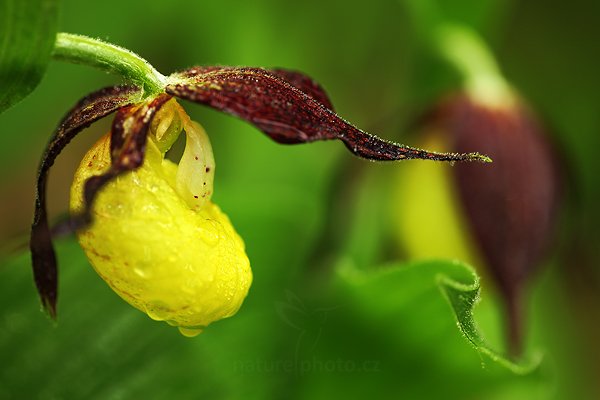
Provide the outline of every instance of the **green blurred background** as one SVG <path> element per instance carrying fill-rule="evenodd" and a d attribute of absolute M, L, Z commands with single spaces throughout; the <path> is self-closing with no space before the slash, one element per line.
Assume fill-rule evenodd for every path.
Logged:
<path fill-rule="evenodd" d="M 380 165 L 352 159 L 340 143 L 330 142 L 288 147 L 275 144 L 248 124 L 192 104 L 184 106 L 209 132 L 217 161 L 214 201 L 228 214 L 246 243 L 255 279 L 248 298 L 237 316 L 213 325 L 197 338 L 189 339 L 126 305 L 96 276 L 73 239 L 61 240 L 58 253 L 61 266 L 59 322 L 55 325 L 42 314 L 31 278 L 27 254 L 5 256 L 0 265 L 0 397 L 41 399 L 218 398 L 312 398 L 372 396 L 376 398 L 589 398 L 600 398 L 600 352 L 595 344 L 600 334 L 599 258 L 600 222 L 597 150 L 600 146 L 600 24 L 600 3 L 591 1 L 439 0 L 446 17 L 476 29 L 489 42 L 505 74 L 536 110 L 564 155 L 569 174 L 563 222 L 554 254 L 536 281 L 530 306 L 528 352 L 541 350 L 545 356 L 537 372 L 522 377 L 480 356 L 462 337 L 438 290 L 423 275 L 397 287 L 330 283 L 332 272 L 341 263 L 363 271 L 383 262 L 406 261 L 406 251 L 391 217 L 402 202 L 392 203 L 388 192 L 399 184 L 396 172 L 403 164 Z M 325 86 L 339 114 L 365 130 L 406 143 L 414 143 L 409 126 L 417 115 L 440 96 L 458 87 L 451 69 L 427 52 L 418 33 L 424 26 L 409 13 L 404 1 L 341 2 L 203 1 L 86 2 L 63 0 L 59 30 L 102 38 L 138 52 L 164 74 L 196 64 L 288 67 L 306 72 Z M 35 172 L 44 144 L 61 117 L 81 96 L 118 79 L 85 67 L 53 62 L 35 93 L 0 116 L 0 240 L 7 248 L 19 243 L 27 232 L 32 216 Z M 56 218 L 66 211 L 71 177 L 84 152 L 109 128 L 110 117 L 82 133 L 59 159 L 50 178 L 50 214 Z M 475 315 L 488 341 L 498 348 L 503 346 L 495 294 L 484 275 L 482 298 Z M 380 311 L 398 306 L 397 314 Z"/>

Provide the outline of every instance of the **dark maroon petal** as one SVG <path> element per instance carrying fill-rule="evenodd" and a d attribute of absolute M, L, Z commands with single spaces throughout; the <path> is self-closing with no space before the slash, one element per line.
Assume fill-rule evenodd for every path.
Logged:
<path fill-rule="evenodd" d="M 489 159 L 476 153 L 464 154 L 451 154 L 435 153 L 409 147 L 387 141 L 362 131 L 341 118 L 314 97 L 270 72 L 263 69 L 253 68 L 210 67 L 206 68 L 198 67 L 170 76 L 171 83 L 166 86 L 166 92 L 181 98 L 209 106 L 248 121 L 279 143 L 293 144 L 335 139 L 342 140 L 351 151 L 358 156 L 373 160 L 386 161 L 416 158 L 444 161 L 489 161 Z"/>
<path fill-rule="evenodd" d="M 38 292 L 44 307 L 52 317 L 56 317 L 57 285 L 57 270 L 56 259 L 47 217 L 46 202 L 47 180 L 49 171 L 58 155 L 79 132 L 94 122 L 124 106 L 133 103 L 142 90 L 134 86 L 116 86 L 106 88 L 91 94 L 83 99 L 64 117 L 48 144 L 42 156 L 38 171 L 34 217 L 31 233 L 30 244 L 34 278 Z"/>
<path fill-rule="evenodd" d="M 269 73 L 283 80 L 318 101 L 326 107 L 333 111 L 333 106 L 327 94 L 320 84 L 308 76 L 300 72 L 288 70 L 280 68 L 274 68 L 272 69 L 262 69 L 262 73 Z M 196 66 L 184 71 L 174 74 L 174 76 L 186 78 L 201 78 L 208 73 L 216 71 L 238 71 L 242 68 L 220 66 Z"/>
<path fill-rule="evenodd" d="M 521 304 L 525 286 L 538 268 L 552 241 L 557 218 L 557 206 L 560 196 L 558 170 L 552 148 L 541 126 L 526 108 L 517 102 L 501 107 L 493 107 L 478 103 L 465 96 L 459 96 L 451 99 L 441 107 L 436 119 L 453 143 L 452 148 L 458 151 L 468 151 L 475 149 L 484 152 L 494 159 L 494 164 L 477 168 L 465 164 L 457 166 L 454 170 L 457 181 L 460 197 L 476 240 L 493 277 L 507 304 L 511 327 L 510 338 L 514 353 L 518 353 L 521 339 Z"/>
<path fill-rule="evenodd" d="M 269 69 L 268 71 L 289 83 L 300 90 L 309 95 L 329 109 L 334 111 L 333 105 L 330 100 L 329 97 L 321 85 L 310 77 L 300 72 L 277 68 L 275 69 Z"/>
<path fill-rule="evenodd" d="M 74 215 L 68 223 L 70 229 L 74 231 L 83 228 L 92 222 L 91 210 L 96 196 L 102 187 L 119 175 L 138 168 L 143 164 L 147 140 L 148 129 L 156 113 L 172 96 L 162 94 L 157 97 L 140 105 L 133 105 L 120 109 L 114 120 L 111 132 L 111 166 L 107 172 L 101 175 L 95 176 L 87 180 L 84 187 L 84 211 L 79 215 Z"/>

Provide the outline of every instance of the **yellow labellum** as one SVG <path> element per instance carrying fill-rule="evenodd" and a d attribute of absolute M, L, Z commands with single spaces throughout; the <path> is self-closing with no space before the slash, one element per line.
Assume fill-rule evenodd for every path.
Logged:
<path fill-rule="evenodd" d="M 391 213 L 395 221 L 395 232 L 400 245 L 412 259 L 434 258 L 457 259 L 462 260 L 472 265 L 482 265 L 462 209 L 452 181 L 452 166 L 433 163 L 408 163 L 402 168 L 397 170 L 395 179 L 399 182 L 392 193 L 390 204 Z M 434 130 L 424 135 L 424 140 L 419 144 L 440 152 L 448 152 L 448 145 L 441 134 Z"/>
<path fill-rule="evenodd" d="M 236 314 L 246 296 L 252 281 L 252 275 L 242 239 L 237 235 L 228 218 L 210 199 L 213 189 L 214 161 L 209 140 L 200 125 L 191 120 L 173 100 L 158 113 L 153 123 L 143 166 L 110 182 L 98 195 L 93 208 L 94 224 L 78 233 L 79 242 L 96 271 L 120 297 L 152 318 L 177 326 L 184 336 L 195 336 L 210 323 Z M 76 212 L 82 210 L 83 186 L 88 178 L 105 172 L 110 164 L 110 138 L 107 134 L 88 151 L 76 172 L 71 191 L 71 211 Z M 186 133 L 186 147 L 179 166 L 163 157 L 182 128 Z"/>

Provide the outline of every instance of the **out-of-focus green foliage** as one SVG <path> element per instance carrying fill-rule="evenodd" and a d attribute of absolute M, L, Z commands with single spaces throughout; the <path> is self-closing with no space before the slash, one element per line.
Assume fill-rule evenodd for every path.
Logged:
<path fill-rule="evenodd" d="M 312 357 L 309 349 L 305 355 L 304 368 L 333 369 L 333 359 L 338 362 L 339 374 L 322 374 L 306 379 L 308 398 L 340 395 L 364 397 L 381 385 L 387 386 L 386 395 L 411 398 L 460 398 L 496 396 L 501 398 L 516 387 L 523 389 L 522 395 L 537 396 L 547 392 L 549 388 L 536 359 L 526 364 L 517 365 L 505 359 L 489 348 L 480 334 L 472 317 L 472 311 L 478 299 L 479 285 L 477 276 L 466 266 L 457 262 L 441 261 L 427 261 L 406 265 L 389 265 L 366 272 L 358 270 L 350 263 L 343 263 L 338 267 L 334 290 L 330 292 L 328 302 L 339 306 L 330 310 L 322 325 L 323 335 L 314 347 Z M 447 313 L 449 304 L 455 315 Z M 435 387 L 429 387 L 431 379 L 435 381 Z M 356 374 L 356 380 L 347 378 Z M 372 363 L 370 371 L 368 360 Z"/>
<path fill-rule="evenodd" d="M 549 383 L 535 362 L 529 366 L 514 365 L 489 349 L 478 332 L 471 315 L 480 291 L 477 276 L 461 263 L 438 261 L 384 267 L 370 272 L 360 271 L 347 261 L 339 265 L 331 285 L 309 303 L 293 291 L 281 291 L 271 307 L 251 298 L 238 316 L 213 325 L 196 339 L 185 339 L 164 325 L 152 321 L 117 298 L 95 275 L 77 245 L 71 240 L 60 247 L 60 254 L 70 262 L 61 275 L 62 311 L 59 323 L 55 326 L 43 317 L 26 317 L 39 308 L 37 297 L 23 295 L 31 288 L 28 257 L 22 256 L 7 263 L 0 275 L 7 289 L 1 295 L 1 303 L 13 305 L 4 311 L 1 328 L 0 347 L 6 367 L 0 372 L 0 397 L 5 398 L 162 398 L 211 396 L 234 398 L 324 398 L 335 395 L 367 395 L 379 387 L 385 393 L 412 397 L 422 395 L 451 398 L 513 392 L 516 385 L 526 395 L 547 393 Z M 435 378 L 435 386 L 427 383 Z"/>
<path fill-rule="evenodd" d="M 54 44 L 57 25 L 57 0 L 30 0 L 26 1 L 12 0 L 1 0 L 0 6 L 0 113 L 19 101 L 35 89 L 39 83 L 50 59 L 50 54 Z"/>
<path fill-rule="evenodd" d="M 527 97 L 552 128 L 570 166 L 571 183 L 580 195 L 576 214 L 568 219 L 581 237 L 580 251 L 566 261 L 554 261 L 535 287 L 528 325 L 528 351 L 543 350 L 544 358 L 536 373 L 521 377 L 478 353 L 460 333 L 450 307 L 435 282 L 435 263 L 392 272 L 371 272 L 373 266 L 405 256 L 385 232 L 397 228 L 389 211 L 390 179 L 403 164 L 380 165 L 353 160 L 337 142 L 285 147 L 273 143 L 242 122 L 199 107 L 187 107 L 210 135 L 217 163 L 215 198 L 246 242 L 255 278 L 248 297 L 236 317 L 217 323 L 196 339 L 187 339 L 126 305 L 97 277 L 74 242 L 67 240 L 57 249 L 61 265 L 59 320 L 55 326 L 40 311 L 26 254 L 0 262 L 0 398 L 262 398 L 300 398 L 353 397 L 365 393 L 378 398 L 558 398 L 597 398 L 598 356 L 594 344 L 600 330 L 596 311 L 600 301 L 590 288 L 600 274 L 596 264 L 600 221 L 597 149 L 599 145 L 600 55 L 594 51 L 600 32 L 596 19 L 600 5 L 586 0 L 474 1 L 443 1 L 444 12 L 474 27 L 490 42 L 508 78 Z M 457 78 L 442 64 L 424 53 L 403 2 L 280 2 L 267 0 L 207 2 L 168 1 L 127 2 L 111 0 L 95 3 L 63 0 L 59 30 L 103 38 L 137 52 L 165 74 L 194 64 L 279 66 L 303 70 L 324 84 L 340 114 L 363 128 L 386 137 L 410 143 L 407 126 L 420 109 L 454 86 Z M 58 120 L 83 94 L 116 81 L 114 77 L 75 65 L 53 62 L 37 91 L 0 117 L 3 132 L 0 153 L 0 225 L 2 237 L 27 230 L 33 207 L 33 187 L 37 158 Z M 109 127 L 107 122 L 86 130 L 60 158 L 51 179 L 50 200 L 55 215 L 65 210 L 72 174 L 84 151 Z M 484 275 L 480 302 L 474 316 L 491 347 L 501 349 L 501 332 L 494 292 Z M 335 269 L 340 258 L 362 270 L 355 275 Z M 302 310 L 297 320 L 280 310 Z M 559 248 L 575 234 L 564 230 Z"/>

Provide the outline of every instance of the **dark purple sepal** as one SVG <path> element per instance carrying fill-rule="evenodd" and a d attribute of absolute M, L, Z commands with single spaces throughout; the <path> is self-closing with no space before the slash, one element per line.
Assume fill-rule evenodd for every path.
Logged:
<path fill-rule="evenodd" d="M 312 97 L 331 110 L 333 110 L 333 106 L 326 92 L 320 84 L 305 74 L 298 71 L 289 70 L 281 68 L 272 68 L 270 69 L 260 69 L 265 73 L 269 73 L 283 80 Z M 196 66 L 186 70 L 173 74 L 171 78 L 189 80 L 194 81 L 194 78 L 201 78 L 207 74 L 216 71 L 234 71 L 242 69 L 241 67 L 213 66 Z"/>
<path fill-rule="evenodd" d="M 335 111 L 332 103 L 323 87 L 317 82 L 310 77 L 300 72 L 278 68 L 277 68 L 267 70 L 271 73 L 287 82 L 301 91 L 302 91 L 310 96 L 332 111 Z"/>
<path fill-rule="evenodd" d="M 141 94 L 141 89 L 137 87 L 124 85 L 105 88 L 91 94 L 80 100 L 74 108 L 67 113 L 48 143 L 42 156 L 38 170 L 34 216 L 31 232 L 30 243 L 34 280 L 43 305 L 46 310 L 52 318 L 56 318 L 56 309 L 58 282 L 58 273 L 55 253 L 52 242 L 52 236 L 49 226 L 46 205 L 47 182 L 49 171 L 58 155 L 77 134 L 92 123 L 104 117 L 120 108 L 137 100 Z"/>
<path fill-rule="evenodd" d="M 335 139 L 342 140 L 348 148 L 357 156 L 375 161 L 390 161 L 415 158 L 442 161 L 491 161 L 478 153 L 463 154 L 430 152 L 387 141 L 358 129 L 340 117 L 315 97 L 314 91 L 306 92 L 299 87 L 305 88 L 307 78 L 295 79 L 298 87 L 282 78 L 283 74 L 257 68 L 207 67 L 196 67 L 173 75 L 169 78 L 170 82 L 165 88 L 166 92 L 175 96 L 214 108 L 248 121 L 278 143 L 293 144 Z"/>

